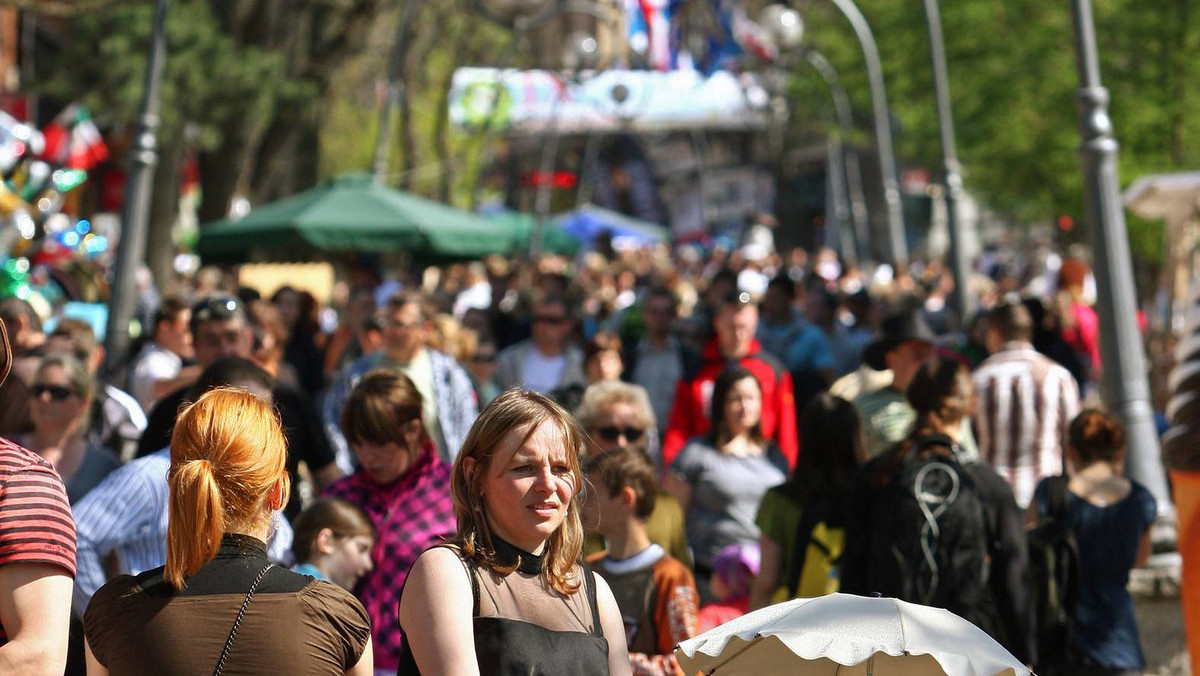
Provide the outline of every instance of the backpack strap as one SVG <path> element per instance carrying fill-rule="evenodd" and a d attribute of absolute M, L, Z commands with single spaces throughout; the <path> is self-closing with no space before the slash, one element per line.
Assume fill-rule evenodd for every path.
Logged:
<path fill-rule="evenodd" d="M 1059 523 L 1065 523 L 1069 507 L 1069 480 L 1066 474 L 1050 477 L 1047 487 L 1047 516 Z"/>
<path fill-rule="evenodd" d="M 795 598 L 804 567 L 806 563 L 808 547 L 812 540 L 812 534 L 816 527 L 823 519 L 824 508 L 820 499 L 814 499 L 802 509 L 802 515 L 796 531 L 793 543 L 792 564 L 788 573 L 787 591 L 788 589 L 788 599 Z"/>
<path fill-rule="evenodd" d="M 903 458 L 905 462 L 915 457 L 928 448 L 935 446 L 943 446 L 950 449 L 955 460 L 959 458 L 960 450 L 960 446 L 947 435 L 943 434 L 931 434 L 925 435 L 915 440 Z"/>

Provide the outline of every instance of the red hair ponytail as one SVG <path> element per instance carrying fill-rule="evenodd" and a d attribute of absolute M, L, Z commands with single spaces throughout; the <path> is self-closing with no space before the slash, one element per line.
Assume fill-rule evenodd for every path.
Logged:
<path fill-rule="evenodd" d="M 234 388 L 217 388 L 206 393 L 181 413 L 176 422 L 171 445 L 171 466 L 168 476 L 170 493 L 165 580 L 180 589 L 185 580 L 216 555 L 223 534 L 231 529 L 252 527 L 269 516 L 271 491 L 276 483 L 283 481 L 282 500 L 287 501 L 290 485 L 286 467 L 286 444 L 278 418 L 270 405 L 245 390 Z"/>

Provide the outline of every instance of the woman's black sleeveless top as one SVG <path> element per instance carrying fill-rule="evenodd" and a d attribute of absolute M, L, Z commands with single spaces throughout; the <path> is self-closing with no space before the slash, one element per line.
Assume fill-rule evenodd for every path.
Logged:
<path fill-rule="evenodd" d="M 609 676 L 608 643 L 603 634 L 599 617 L 594 574 L 590 569 L 584 569 L 584 585 L 592 615 L 593 629 L 590 633 L 571 631 L 555 631 L 523 620 L 504 617 L 480 617 L 480 591 L 477 565 L 457 548 L 453 548 L 467 568 L 473 591 L 473 623 L 475 650 L 480 672 L 484 676 L 561 676 L 566 674 L 581 676 Z M 415 676 L 420 674 L 406 639 L 402 646 L 398 676 Z M 522 564 L 526 561 L 526 554 L 522 552 Z"/>

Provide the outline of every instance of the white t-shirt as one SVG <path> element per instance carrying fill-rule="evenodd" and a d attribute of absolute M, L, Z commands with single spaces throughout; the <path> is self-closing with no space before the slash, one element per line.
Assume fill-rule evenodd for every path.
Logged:
<path fill-rule="evenodd" d="M 144 411 L 149 411 L 157 400 L 153 393 L 153 387 L 156 382 L 177 377 L 182 370 L 182 359 L 174 353 L 150 341 L 137 356 L 130 372 L 129 388 L 130 392 Z"/>
<path fill-rule="evenodd" d="M 431 356 L 427 350 L 423 350 L 419 356 L 407 364 L 397 364 L 399 370 L 411 380 L 421 395 L 423 404 L 423 411 L 422 416 L 426 429 L 434 441 L 444 459 L 450 457 L 446 451 L 446 446 L 438 415 L 437 402 Z"/>
<path fill-rule="evenodd" d="M 547 394 L 558 387 L 563 379 L 567 361 L 565 353 L 561 355 L 550 357 L 544 355 L 535 347 L 531 347 L 522 366 L 521 381 L 524 388 L 543 394 Z"/>

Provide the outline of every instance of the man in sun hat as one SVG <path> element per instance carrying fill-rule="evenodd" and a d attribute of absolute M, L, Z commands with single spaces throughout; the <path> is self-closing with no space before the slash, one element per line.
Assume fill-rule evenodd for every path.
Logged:
<path fill-rule="evenodd" d="M 862 418 L 867 439 L 868 456 L 874 457 L 902 439 L 907 435 L 916 419 L 916 414 L 905 398 L 905 392 L 913 378 L 925 362 L 936 354 L 935 335 L 918 310 L 908 310 L 890 314 L 882 323 L 879 337 L 864 349 L 864 362 L 875 371 L 892 371 L 892 381 L 890 385 L 861 394 L 852 400 Z M 973 457 L 978 454 L 968 421 L 964 421 L 963 435 L 960 441 L 961 447 Z"/>

